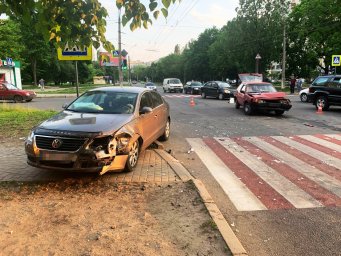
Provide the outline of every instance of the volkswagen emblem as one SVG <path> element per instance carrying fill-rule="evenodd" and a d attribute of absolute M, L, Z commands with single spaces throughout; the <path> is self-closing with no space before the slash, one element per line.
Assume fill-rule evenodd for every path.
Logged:
<path fill-rule="evenodd" d="M 54 139 L 52 142 L 52 148 L 56 149 L 60 148 L 63 142 L 62 140 L 58 139 Z"/>

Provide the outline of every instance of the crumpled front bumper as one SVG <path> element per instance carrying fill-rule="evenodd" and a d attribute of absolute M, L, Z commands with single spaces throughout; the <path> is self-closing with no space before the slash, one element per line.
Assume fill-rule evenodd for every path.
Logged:
<path fill-rule="evenodd" d="M 62 171 L 77 172 L 99 172 L 103 174 L 108 171 L 120 171 L 124 169 L 128 158 L 128 154 L 117 155 L 110 158 L 104 158 L 98 159 L 93 151 L 88 149 L 81 148 L 75 152 L 61 152 L 52 150 L 48 150 L 40 149 L 36 146 L 34 142 L 29 142 L 25 141 L 25 149 L 27 156 L 27 163 L 32 166 L 39 168 Z"/>
<path fill-rule="evenodd" d="M 291 104 L 273 103 L 254 103 L 253 102 L 252 107 L 257 110 L 274 111 L 286 111 L 290 110 L 292 106 Z"/>

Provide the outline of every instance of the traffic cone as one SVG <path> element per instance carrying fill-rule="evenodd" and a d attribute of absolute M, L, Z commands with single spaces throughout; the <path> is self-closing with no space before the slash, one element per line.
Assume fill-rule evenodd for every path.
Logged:
<path fill-rule="evenodd" d="M 315 113 L 319 114 L 323 114 L 323 111 L 322 104 L 319 104 L 318 107 L 317 112 Z"/>
<path fill-rule="evenodd" d="M 194 98 L 192 96 L 189 104 L 191 107 L 195 106 Z"/>

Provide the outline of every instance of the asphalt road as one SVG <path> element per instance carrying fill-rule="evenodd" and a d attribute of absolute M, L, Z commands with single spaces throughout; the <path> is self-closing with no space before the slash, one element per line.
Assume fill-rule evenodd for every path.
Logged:
<path fill-rule="evenodd" d="M 313 105 L 300 102 L 298 96 L 289 96 L 293 104 L 293 108 L 282 116 L 278 117 L 271 115 L 258 114 L 251 116 L 245 116 L 242 110 L 235 109 L 233 104 L 215 99 L 208 99 L 194 98 L 195 106 L 190 106 L 190 98 L 183 95 L 172 93 L 162 94 L 170 105 L 171 109 L 171 139 L 163 145 L 175 157 L 196 177 L 203 181 L 221 211 L 250 255 L 258 256 L 263 255 L 341 255 L 341 207 L 321 207 L 277 209 L 254 211 L 239 211 L 210 172 L 196 152 L 191 147 L 186 139 L 191 138 L 200 139 L 217 137 L 230 138 L 250 136 L 286 136 L 328 134 L 340 134 L 341 128 L 341 108 L 333 108 L 322 114 L 317 114 Z M 61 110 L 62 103 L 71 102 L 71 98 L 39 98 L 30 103 L 25 103 L 27 107 Z"/>

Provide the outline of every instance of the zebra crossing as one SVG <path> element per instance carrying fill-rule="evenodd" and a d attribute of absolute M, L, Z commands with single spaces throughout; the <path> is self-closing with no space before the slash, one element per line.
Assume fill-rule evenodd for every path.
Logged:
<path fill-rule="evenodd" d="M 341 134 L 319 134 L 318 135 L 278 136 L 240 137 L 233 138 L 223 137 L 186 138 L 198 156 L 238 210 L 247 211 L 304 208 L 329 207 L 341 207 Z"/>

